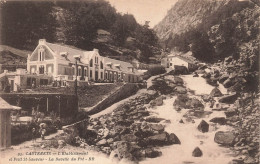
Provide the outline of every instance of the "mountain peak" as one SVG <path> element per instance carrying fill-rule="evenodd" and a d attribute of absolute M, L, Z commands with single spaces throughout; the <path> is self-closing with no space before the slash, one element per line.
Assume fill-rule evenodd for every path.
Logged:
<path fill-rule="evenodd" d="M 229 2 L 231 0 L 179 0 L 168 12 L 164 19 L 155 26 L 154 29 L 157 33 L 158 37 L 163 41 L 168 39 L 172 34 L 180 34 L 192 28 L 197 26 L 201 22 L 204 17 L 212 13 L 222 6 Z"/>

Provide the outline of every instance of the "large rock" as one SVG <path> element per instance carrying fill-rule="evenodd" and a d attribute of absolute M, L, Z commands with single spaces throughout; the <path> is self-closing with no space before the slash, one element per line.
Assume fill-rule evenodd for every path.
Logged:
<path fill-rule="evenodd" d="M 198 126 L 199 127 L 197 127 L 199 131 L 204 132 L 202 133 L 208 132 L 209 128 L 209 125 L 206 121 L 202 120 Z"/>
<path fill-rule="evenodd" d="M 147 122 L 159 123 L 160 121 L 165 120 L 165 119 L 154 116 L 148 116 L 150 117 L 146 117 L 145 120 Z"/>
<path fill-rule="evenodd" d="M 154 101 L 153 99 L 150 104 L 153 106 L 162 106 L 163 104 L 163 96 L 161 96 L 157 97 Z"/>
<path fill-rule="evenodd" d="M 216 87 L 211 91 L 210 96 L 213 97 L 218 97 L 223 96 L 223 95 L 220 90 Z"/>
<path fill-rule="evenodd" d="M 224 74 L 219 77 L 219 82 L 222 83 L 229 78 L 229 75 L 228 74 Z"/>
<path fill-rule="evenodd" d="M 149 148 L 145 149 L 145 157 L 150 158 L 154 158 L 158 157 L 162 155 L 162 152 L 154 149 L 152 148 Z"/>
<path fill-rule="evenodd" d="M 161 132 L 164 131 L 164 126 L 161 124 L 151 124 L 149 125 L 152 130 L 155 131 Z"/>
<path fill-rule="evenodd" d="M 169 145 L 170 144 L 181 144 L 181 143 L 178 137 L 173 133 L 171 133 L 168 138 Z"/>
<path fill-rule="evenodd" d="M 189 97 L 186 95 L 178 95 L 173 104 L 174 107 L 178 108 L 178 107 L 182 108 L 186 108 L 186 104 L 188 100 L 189 102 Z"/>
<path fill-rule="evenodd" d="M 106 145 L 107 144 L 107 140 L 105 139 L 104 139 L 100 140 L 100 141 L 95 144 L 99 146 Z"/>
<path fill-rule="evenodd" d="M 223 132 L 225 131 L 219 131 L 217 132 L 216 133 L 214 139 L 215 142 L 224 146 L 233 146 L 235 142 L 235 139 L 236 137 L 234 133 L 229 131 Z"/>
<path fill-rule="evenodd" d="M 227 111 L 224 112 L 226 116 L 227 117 L 231 117 L 237 115 L 237 111 L 233 108 L 228 108 Z"/>
<path fill-rule="evenodd" d="M 212 119 L 211 118 L 210 122 L 217 123 L 221 125 L 225 125 L 226 123 L 226 118 L 224 117 L 216 117 Z"/>
<path fill-rule="evenodd" d="M 174 89 L 177 93 L 182 94 L 188 93 L 187 92 L 186 88 L 185 88 L 181 86 L 176 86 Z"/>
<path fill-rule="evenodd" d="M 131 152 L 132 148 L 130 143 L 129 142 L 121 141 L 117 141 L 119 142 L 114 142 L 113 146 L 114 148 L 113 154 L 112 152 L 110 153 L 112 153 L 114 157 L 118 157 L 120 159 L 124 158 L 130 160 L 134 160 L 134 158 L 130 152 Z"/>
<path fill-rule="evenodd" d="M 201 157 L 203 154 L 200 148 L 198 147 L 197 147 L 193 150 L 192 155 L 194 157 Z"/>
<path fill-rule="evenodd" d="M 148 137 L 147 140 L 148 138 L 148 143 L 152 145 L 157 145 L 159 146 L 166 145 L 168 141 L 168 133 L 164 132 L 163 133 L 157 134 L 153 136 Z"/>
<path fill-rule="evenodd" d="M 206 78 L 210 78 L 211 76 L 211 74 L 206 72 L 200 77 Z"/>
<path fill-rule="evenodd" d="M 234 84 L 233 80 L 232 80 L 228 78 L 228 79 L 223 82 L 223 86 L 226 88 L 228 88 L 232 86 Z"/>
<path fill-rule="evenodd" d="M 235 102 L 238 96 L 236 93 L 233 94 L 221 97 L 219 100 L 219 102 L 223 103 L 232 104 Z"/>
<path fill-rule="evenodd" d="M 209 85 L 216 86 L 217 87 L 218 86 L 217 79 L 213 78 L 207 78 L 206 81 Z"/>
<path fill-rule="evenodd" d="M 134 135 L 132 134 L 126 134 L 121 136 L 121 140 L 131 142 L 136 142 L 138 138 Z"/>
<path fill-rule="evenodd" d="M 196 98 L 192 98 L 190 102 L 190 107 L 192 108 L 194 108 L 197 109 L 195 108 L 204 109 L 204 105 L 197 99 Z"/>
<path fill-rule="evenodd" d="M 260 164 L 252 157 L 248 156 L 244 159 L 243 163 L 246 164 L 258 164 L 256 163 Z"/>
<path fill-rule="evenodd" d="M 181 86 L 184 82 L 183 79 L 177 76 L 174 76 L 173 82 L 176 84 L 181 84 Z"/>

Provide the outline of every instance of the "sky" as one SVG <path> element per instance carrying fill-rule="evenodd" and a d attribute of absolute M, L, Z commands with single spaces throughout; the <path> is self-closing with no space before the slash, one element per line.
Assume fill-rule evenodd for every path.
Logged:
<path fill-rule="evenodd" d="M 106 0 L 109 1 L 111 5 L 115 7 L 118 12 L 125 13 L 133 14 L 135 17 L 138 23 L 143 24 L 146 22 L 144 21 L 150 21 L 149 25 L 152 27 L 157 24 L 166 16 L 167 12 L 177 1 L 178 0 Z"/>

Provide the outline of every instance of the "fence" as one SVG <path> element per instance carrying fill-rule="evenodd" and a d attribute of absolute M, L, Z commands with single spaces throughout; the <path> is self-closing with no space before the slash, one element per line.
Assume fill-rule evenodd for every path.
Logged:
<path fill-rule="evenodd" d="M 38 93 L 40 94 L 34 93 L 5 93 L 0 95 L 5 101 L 12 105 L 21 107 L 21 111 L 20 114 L 25 113 L 29 115 L 36 111 L 39 112 L 43 113 L 47 115 L 51 113 L 54 113 L 61 118 L 65 118 L 78 111 L 78 103 L 77 99 L 75 95 L 70 95 L 50 93 Z"/>

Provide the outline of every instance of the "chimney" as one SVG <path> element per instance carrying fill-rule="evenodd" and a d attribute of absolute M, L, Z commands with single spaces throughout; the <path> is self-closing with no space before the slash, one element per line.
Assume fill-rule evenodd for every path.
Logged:
<path fill-rule="evenodd" d="M 39 41 L 39 45 L 44 45 L 46 43 L 46 39 L 40 39 Z"/>
<path fill-rule="evenodd" d="M 93 51 L 98 53 L 100 51 L 98 49 L 94 48 Z"/>

